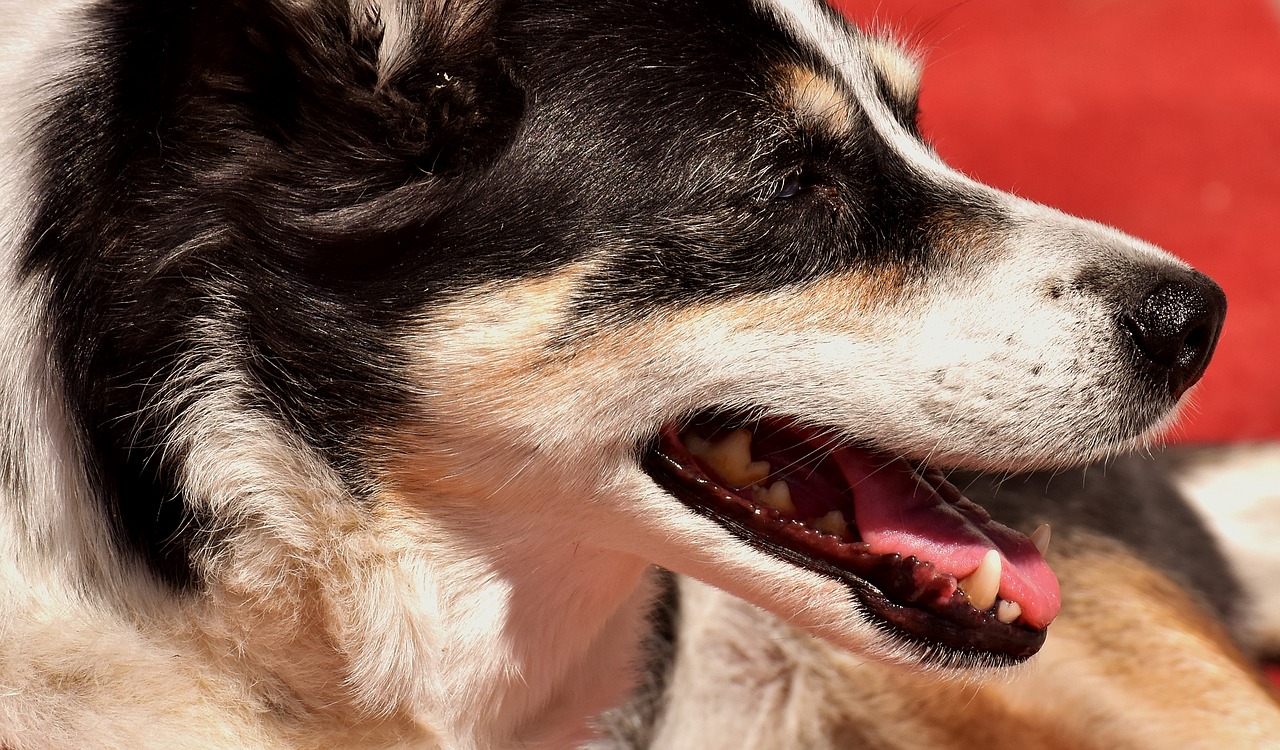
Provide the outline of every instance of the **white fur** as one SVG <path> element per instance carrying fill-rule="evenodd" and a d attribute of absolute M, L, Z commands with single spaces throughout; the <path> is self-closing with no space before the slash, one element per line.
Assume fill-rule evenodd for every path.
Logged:
<path fill-rule="evenodd" d="M 196 685 L 217 682 L 217 675 L 201 675 L 174 663 L 172 650 L 134 622 L 134 615 L 158 607 L 161 600 L 148 582 L 130 574 L 115 556 L 95 501 L 85 492 L 79 449 L 72 437 L 58 384 L 51 379 L 50 355 L 37 314 L 44 308 L 46 291 L 37 281 L 20 280 L 15 263 L 21 256 L 32 209 L 33 154 L 26 145 L 38 105 L 56 92 L 52 81 L 80 62 L 75 56 L 76 17 L 83 2 L 4 1 L 0 6 L 6 29 L 0 45 L 0 169 L 0 429 L 7 460 L 14 462 L 14 477 L 0 488 L 0 637 L 6 645 L 0 652 L 0 745 L 11 749 L 84 747 L 91 736 L 96 747 L 141 747 L 140 736 L 150 736 L 158 747 L 222 746 L 256 748 L 250 736 L 223 718 L 210 722 L 229 707 L 214 708 Z M 127 726 L 114 720 L 119 715 L 131 718 Z"/>
<path fill-rule="evenodd" d="M 420 36 L 429 28 L 435 43 L 446 44 L 461 40 L 476 32 L 484 22 L 488 7 L 486 2 L 460 2 L 456 0 L 351 0 L 352 17 L 364 25 L 364 30 L 380 36 L 377 65 L 379 80 L 386 81 L 410 63 Z M 442 84 L 449 82 L 449 71 L 441 70 Z"/>
<path fill-rule="evenodd" d="M 1243 444 L 1209 453 L 1204 457 L 1188 464 L 1178 477 L 1178 485 L 1222 542 L 1226 554 L 1244 588 L 1249 605 L 1248 618 L 1256 648 L 1267 654 L 1280 653 L 1280 588 L 1275 584 L 1280 567 L 1280 443 Z"/>
<path fill-rule="evenodd" d="M 414 40 L 414 29 L 420 22 L 424 3 L 412 3 L 401 0 L 352 0 L 353 16 L 361 21 L 373 32 L 382 35 L 379 46 L 378 67 L 379 78 L 384 80 L 390 76 L 401 66 L 407 62 L 406 57 Z"/>
<path fill-rule="evenodd" d="M 148 408 L 178 420 L 173 455 L 188 455 L 181 477 L 190 502 L 220 521 L 218 551 L 196 561 L 208 589 L 181 600 L 163 594 L 116 558 L 86 487 L 36 320 L 45 289 L 18 282 L 13 268 L 0 268 L 0 429 L 20 450 L 26 482 L 0 502 L 0 637 L 25 647 L 0 654 L 0 744 L 16 748 L 401 746 L 490 749 L 567 746 L 581 738 L 587 715 L 621 699 L 642 626 L 650 561 L 698 577 L 777 612 L 848 647 L 900 662 L 915 658 L 869 625 L 844 586 L 753 550 L 661 492 L 636 465 L 636 448 L 666 421 L 712 403 L 791 414 L 910 455 L 935 454 L 950 462 L 1006 465 L 1095 455 L 1116 445 L 1087 445 L 1122 395 L 1105 389 L 1113 359 L 1087 357 L 1080 339 L 1105 324 L 1094 305 L 1046 307 L 1037 286 L 1086 262 L 1161 256 L 1115 233 L 1005 197 L 1022 229 L 958 267 L 950 282 L 864 305 L 854 291 L 792 290 L 652 318 L 615 332 L 587 332 L 569 353 L 549 347 L 583 268 L 566 269 L 557 279 L 477 289 L 469 299 L 429 312 L 405 347 L 419 367 L 421 417 L 448 415 L 445 425 L 405 436 L 373 504 L 349 499 L 328 466 L 281 426 L 248 409 L 232 340 L 209 321 L 207 364 L 163 385 Z M 79 62 L 55 51 L 75 48 L 74 2 L 56 5 L 3 0 L 0 17 L 23 24 L 0 51 L 0 84 L 9 95 L 0 103 L 0 235 L 6 264 L 19 256 L 31 206 L 26 122 L 56 74 Z M 812 5 L 783 1 L 770 6 L 836 63 L 877 129 L 933 179 L 985 190 L 951 171 L 899 128 L 873 95 L 868 56 Z M 404 2 L 376 3 L 384 30 L 382 73 L 389 75 L 407 49 L 417 9 Z M 1077 402 L 1084 392 L 1099 394 L 1097 407 L 1047 421 L 1046 405 Z M 188 387 L 202 389 L 196 406 L 179 414 L 169 408 Z M 1025 373 L 1036 366 L 1046 373 L 1043 387 L 1027 387 Z"/>

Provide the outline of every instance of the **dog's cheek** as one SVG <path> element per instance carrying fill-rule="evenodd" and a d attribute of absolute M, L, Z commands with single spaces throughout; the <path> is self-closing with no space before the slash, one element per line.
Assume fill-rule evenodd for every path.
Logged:
<path fill-rule="evenodd" d="M 644 354 L 627 349 L 625 333 L 598 336 L 587 350 L 557 348 L 555 341 L 562 328 L 568 298 L 588 267 L 576 264 L 544 278 L 484 285 L 427 311 L 403 343 L 417 393 L 413 413 L 401 415 L 391 433 L 375 438 L 388 482 L 403 496 L 421 502 L 448 502 L 447 498 L 470 498 L 486 508 L 502 502 L 503 493 L 520 494 L 531 509 L 549 495 L 584 493 L 587 486 L 598 486 L 605 462 L 617 462 L 629 435 L 627 425 L 634 414 L 621 414 L 610 404 L 634 390 L 634 371 Z"/>
<path fill-rule="evenodd" d="M 530 508 L 555 495 L 598 496 L 663 423 L 714 406 L 773 413 L 838 426 L 852 436 L 913 457 L 929 451 L 948 462 L 972 465 L 1036 464 L 1114 450 L 1160 420 L 1170 405 L 1141 390 L 1127 369 L 1113 318 L 1088 299 L 1050 300 L 1041 282 L 1053 273 L 1051 263 L 1030 270 L 1020 258 L 988 258 L 982 273 L 922 281 L 895 267 L 829 276 L 807 285 L 705 305 L 659 310 L 621 324 L 605 313 L 599 323 L 583 315 L 574 293 L 594 269 L 587 261 L 546 277 L 473 289 L 430 312 L 405 344 L 418 392 L 417 407 L 373 454 L 383 455 L 386 473 L 407 496 L 489 498 L 518 491 Z"/>

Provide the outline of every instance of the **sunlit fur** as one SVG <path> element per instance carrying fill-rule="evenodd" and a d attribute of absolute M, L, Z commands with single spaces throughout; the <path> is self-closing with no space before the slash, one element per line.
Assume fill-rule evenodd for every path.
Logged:
<path fill-rule="evenodd" d="M 1114 320 L 1134 280 L 1192 273 L 1145 243 L 994 191 L 947 169 L 912 130 L 917 65 L 886 42 L 868 39 L 808 0 L 732 4 L 484 2 L 3 0 L 0 58 L 0 282 L 4 288 L 0 344 L 0 637 L 0 746 L 6 748 L 338 747 L 560 748 L 586 738 L 589 717 L 626 697 L 648 622 L 656 564 L 720 587 L 867 657 L 916 665 L 929 651 L 885 633 L 843 584 L 754 549 L 661 491 L 637 460 L 662 425 L 715 405 L 789 417 L 884 450 L 945 465 L 1004 469 L 1087 460 L 1147 441 L 1177 404 L 1133 366 L 1132 344 Z M 798 169 L 814 180 L 797 201 L 777 191 Z M 939 658 L 961 668 L 976 660 L 949 651 Z"/>

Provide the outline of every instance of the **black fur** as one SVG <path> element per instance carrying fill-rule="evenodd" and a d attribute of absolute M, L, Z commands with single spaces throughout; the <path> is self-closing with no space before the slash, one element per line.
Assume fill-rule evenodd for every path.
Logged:
<path fill-rule="evenodd" d="M 27 268 L 52 280 L 49 328 L 106 506 L 128 545 L 172 583 L 193 582 L 192 555 L 212 527 L 180 494 L 171 444 L 172 418 L 225 377 L 244 383 L 239 405 L 282 422 L 326 457 L 358 496 L 367 494 L 376 473 L 369 435 L 398 426 L 410 398 L 405 355 L 396 344 L 416 314 L 481 282 L 539 275 L 607 247 L 609 259 L 583 289 L 580 319 L 624 320 L 667 306 L 808 282 L 823 273 L 884 265 L 908 269 L 903 278 L 925 277 L 936 262 L 934 226 L 960 214 L 1000 221 L 995 209 L 969 194 L 938 195 L 870 131 L 848 141 L 806 129 L 780 103 L 763 98 L 785 61 L 814 64 L 751 6 L 704 2 L 524 3 L 486 9 L 479 27 L 423 26 L 412 54 L 385 81 L 378 76 L 379 34 L 338 0 L 321 1 L 304 13 L 268 2 L 115 0 L 96 10 L 100 61 L 64 94 L 46 120 L 43 155 L 47 170 Z M 788 175 L 800 181 L 795 195 L 777 195 Z M 168 382 L 183 386 L 158 409 Z"/>
<path fill-rule="evenodd" d="M 376 80 L 376 39 L 362 38 L 339 2 L 320 4 L 314 13 L 287 16 L 269 3 L 200 2 L 196 3 L 120 2 L 103 4 L 94 14 L 102 43 L 101 61 L 62 99 L 46 121 L 44 198 L 27 267 L 52 279 L 50 322 L 74 411 L 80 418 L 104 498 L 124 537 L 171 582 L 190 581 L 189 548 L 204 526 L 178 492 L 174 474 L 179 456 L 160 457 L 170 424 L 153 414 L 162 385 L 180 381 L 189 399 L 216 388 L 208 375 L 182 375 L 212 358 L 202 347 L 238 347 L 249 392 L 243 405 L 283 420 L 331 459 L 359 492 L 358 435 L 398 412 L 406 401 L 402 357 L 391 344 L 409 316 L 436 293 L 456 260 L 423 252 L 459 188 L 456 181 L 494 154 L 512 130 L 524 103 L 494 57 L 440 46 L 438 58 L 423 57 L 389 81 Z M 220 341 L 204 330 L 212 323 L 224 328 Z M 492 52 L 487 37 L 478 52 Z"/>
<path fill-rule="evenodd" d="M 537 22 L 517 21 L 510 48 L 542 50 L 540 59 L 517 65 L 523 83 L 540 94 L 524 136 L 550 136 L 554 141 L 522 143 L 527 157 L 554 153 L 557 175 L 548 175 L 550 190 L 573 198 L 568 210 L 582 217 L 547 238 L 548 246 L 593 244 L 580 252 L 609 247 L 607 262 L 582 292 L 581 314 L 598 323 L 603 309 L 628 318 L 653 309 L 807 283 L 828 273 L 893 265 L 920 279 L 931 275 L 940 261 L 931 227 L 943 217 L 958 215 L 1000 221 L 997 210 L 975 194 L 937 192 L 869 127 L 852 139 L 808 127 L 778 102 L 761 101 L 762 92 L 782 93 L 779 76 L 788 64 L 825 67 L 780 35 L 775 23 L 752 14 L 746 4 L 648 3 L 625 9 L 601 3 L 544 14 L 538 3 L 521 6 Z M 788 199 L 776 198 L 780 183 L 799 172 L 804 190 Z M 543 37 L 554 39 L 557 45 L 547 49 Z"/>

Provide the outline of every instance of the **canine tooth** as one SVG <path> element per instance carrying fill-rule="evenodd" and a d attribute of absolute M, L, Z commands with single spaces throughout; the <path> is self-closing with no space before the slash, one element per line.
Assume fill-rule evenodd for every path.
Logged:
<path fill-rule="evenodd" d="M 972 573 L 960 581 L 960 587 L 966 594 L 972 606 L 979 610 L 989 609 L 996 602 L 1000 581 L 1002 564 L 999 552 L 992 549 L 986 553 L 977 569 Z"/>
<path fill-rule="evenodd" d="M 759 487 L 755 494 L 757 500 L 785 514 L 793 515 L 796 509 L 792 501 L 789 486 L 785 481 L 779 480 L 767 488 Z"/>
<path fill-rule="evenodd" d="M 1051 530 L 1050 525 L 1046 523 L 1039 526 L 1030 536 L 1031 540 L 1043 557 L 1047 552 L 1051 538 Z"/>
<path fill-rule="evenodd" d="M 844 537 L 848 535 L 847 522 L 842 512 L 838 510 L 834 510 L 809 523 L 812 527 L 839 537 Z"/>
<path fill-rule="evenodd" d="M 771 468 L 767 461 L 753 461 L 750 451 L 752 433 L 744 428 L 740 428 L 715 441 L 709 443 L 703 452 L 694 454 L 704 459 L 724 481 L 737 487 L 744 487 L 759 483 L 769 475 Z"/>
<path fill-rule="evenodd" d="M 999 621 L 1006 624 L 1012 624 L 1021 614 L 1021 606 L 1016 602 L 1006 600 L 1002 600 L 997 604 L 996 616 Z"/>

